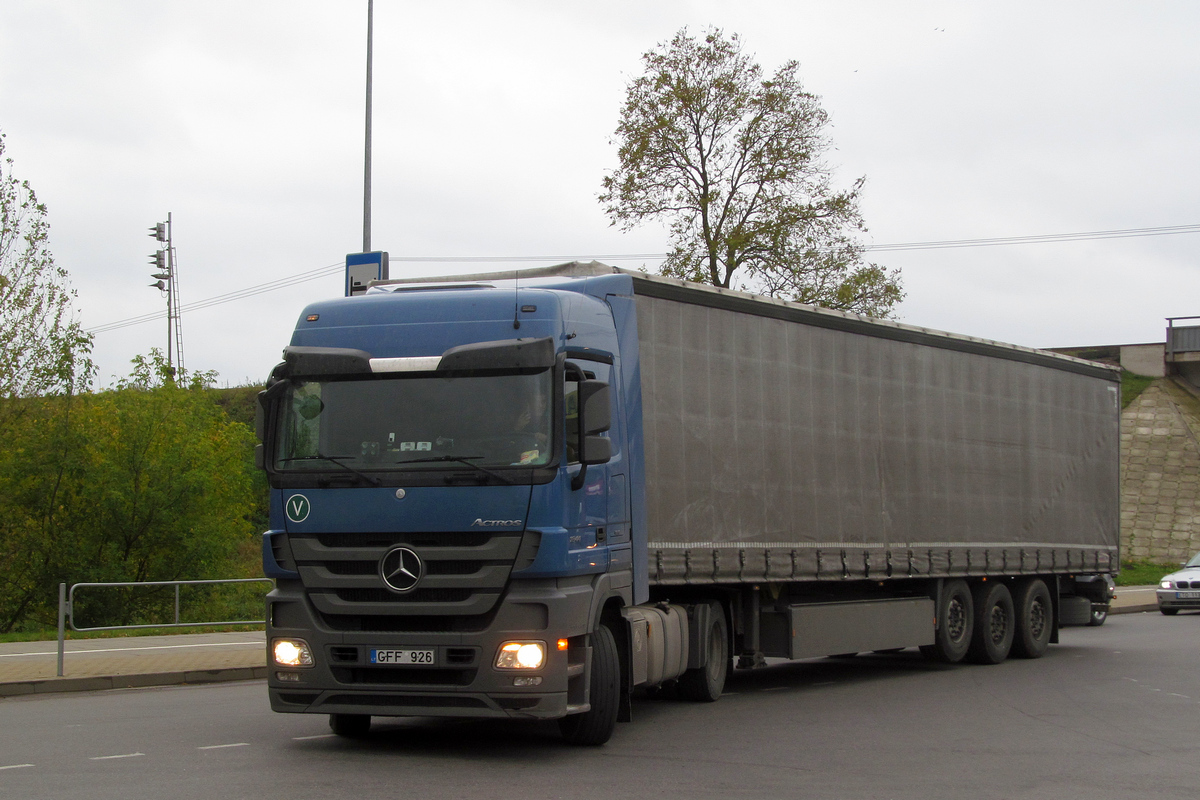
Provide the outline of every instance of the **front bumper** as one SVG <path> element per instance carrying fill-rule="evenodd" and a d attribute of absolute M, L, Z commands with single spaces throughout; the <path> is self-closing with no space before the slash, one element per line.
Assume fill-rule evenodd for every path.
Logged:
<path fill-rule="evenodd" d="M 281 582 L 268 596 L 268 690 L 272 710 L 285 713 L 362 714 L 381 716 L 411 716 L 549 719 L 562 717 L 586 698 L 583 675 L 588 654 L 584 636 L 592 594 L 591 582 L 548 580 L 513 582 L 487 629 L 475 632 L 432 631 L 428 632 L 338 631 L 325 628 L 297 582 Z M 546 664 L 538 670 L 497 670 L 493 665 L 501 642 L 526 639 L 546 643 Z M 276 667 L 269 652 L 271 640 L 282 637 L 304 639 L 312 650 L 315 663 L 309 668 Z M 371 665 L 370 652 L 374 648 L 435 650 L 434 664 L 418 666 Z M 514 686 L 515 677 L 541 677 L 538 686 Z M 570 649 L 561 651 L 554 645 L 559 637 L 570 640 Z"/>
<path fill-rule="evenodd" d="M 1159 609 L 1200 610 L 1200 591 L 1182 591 L 1174 589 L 1165 589 L 1159 588 L 1156 592 Z"/>

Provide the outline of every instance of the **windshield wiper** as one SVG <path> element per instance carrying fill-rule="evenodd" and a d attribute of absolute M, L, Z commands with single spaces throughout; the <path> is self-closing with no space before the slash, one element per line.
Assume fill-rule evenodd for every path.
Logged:
<path fill-rule="evenodd" d="M 421 463 L 450 462 L 460 463 L 471 467 L 510 485 L 517 483 L 507 476 L 472 462 L 485 456 L 465 456 L 443 455 L 392 462 L 398 465 Z"/>
<path fill-rule="evenodd" d="M 369 483 L 375 486 L 382 486 L 382 481 L 342 462 L 342 460 L 353 458 L 353 456 L 347 455 L 336 455 L 332 456 L 320 454 L 280 459 L 280 463 L 311 460 L 324 460 L 334 464 L 339 467 L 360 477 Z"/>

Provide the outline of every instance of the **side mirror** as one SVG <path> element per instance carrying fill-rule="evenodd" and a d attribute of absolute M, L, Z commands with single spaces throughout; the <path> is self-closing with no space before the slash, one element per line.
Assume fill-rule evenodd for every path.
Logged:
<path fill-rule="evenodd" d="M 593 379 L 579 381 L 578 392 L 580 439 L 579 462 L 584 466 L 572 481 L 572 489 L 577 490 L 583 486 L 587 465 L 607 463 L 613 456 L 611 439 L 597 435 L 611 428 L 612 419 L 610 386 L 605 382 Z"/>
<path fill-rule="evenodd" d="M 587 435 L 582 439 L 580 457 L 580 464 L 587 465 L 607 463 L 612 457 L 611 439 L 595 435 Z"/>
<path fill-rule="evenodd" d="M 611 426 L 611 398 L 609 385 L 603 381 L 591 379 L 580 382 L 578 390 L 581 433 L 583 437 L 607 431 Z"/>
<path fill-rule="evenodd" d="M 255 459 L 257 468 L 269 471 L 267 463 L 268 459 L 273 447 L 279 399 L 286 391 L 287 383 L 281 380 L 274 383 L 264 390 L 258 393 L 255 414 L 255 434 L 260 443 L 256 446 Z"/>

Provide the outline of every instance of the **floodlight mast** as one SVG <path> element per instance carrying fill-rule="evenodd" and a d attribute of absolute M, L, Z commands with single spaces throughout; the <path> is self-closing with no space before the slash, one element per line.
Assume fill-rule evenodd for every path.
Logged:
<path fill-rule="evenodd" d="M 166 292 L 167 302 L 167 356 L 168 368 L 173 377 L 184 372 L 181 318 L 177 277 L 176 256 L 172 241 L 172 216 L 170 211 L 166 222 L 155 223 L 149 230 L 149 235 L 157 241 L 166 245 L 165 249 L 158 250 L 150 256 L 152 264 L 157 271 L 150 276 L 157 280 L 150 286 Z"/>

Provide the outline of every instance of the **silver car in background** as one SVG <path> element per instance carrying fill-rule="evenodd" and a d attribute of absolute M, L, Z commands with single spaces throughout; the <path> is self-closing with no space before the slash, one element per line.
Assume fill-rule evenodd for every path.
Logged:
<path fill-rule="evenodd" d="M 1156 593 L 1159 609 L 1163 615 L 1175 615 L 1181 610 L 1191 609 L 1200 611 L 1200 552 L 1183 565 L 1183 569 L 1165 576 L 1160 582 Z"/>

